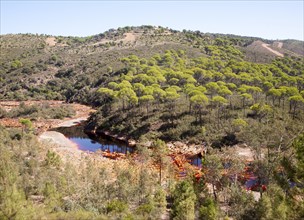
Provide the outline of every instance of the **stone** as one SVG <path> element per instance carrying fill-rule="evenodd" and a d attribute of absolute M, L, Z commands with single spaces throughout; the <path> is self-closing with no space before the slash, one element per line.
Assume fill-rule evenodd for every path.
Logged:
<path fill-rule="evenodd" d="M 129 139 L 128 141 L 128 145 L 131 146 L 135 146 L 136 145 L 136 141 L 133 139 Z"/>

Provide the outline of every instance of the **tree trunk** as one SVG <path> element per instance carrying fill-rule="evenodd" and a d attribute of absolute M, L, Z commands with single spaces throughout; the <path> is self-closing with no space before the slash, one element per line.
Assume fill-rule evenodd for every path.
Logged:
<path fill-rule="evenodd" d="M 218 106 L 218 127 L 219 129 L 220 119 L 220 106 Z"/>
<path fill-rule="evenodd" d="M 160 180 L 160 185 L 161 187 L 162 174 L 162 160 L 160 160 L 160 171 L 159 175 L 160 177 L 159 182 Z"/>
<path fill-rule="evenodd" d="M 217 201 L 217 195 L 215 190 L 215 186 L 212 182 L 212 185 L 213 193 L 215 201 Z"/>
<path fill-rule="evenodd" d="M 242 102 L 243 100 L 243 112 L 245 118 L 245 99 L 243 98 Z"/>
<path fill-rule="evenodd" d="M 202 123 L 202 119 L 201 106 L 199 109 L 199 123 L 201 124 Z"/>

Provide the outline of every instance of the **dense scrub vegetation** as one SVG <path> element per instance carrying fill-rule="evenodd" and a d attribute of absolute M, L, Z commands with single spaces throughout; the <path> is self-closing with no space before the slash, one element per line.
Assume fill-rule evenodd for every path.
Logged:
<path fill-rule="evenodd" d="M 106 166 L 102 161 L 94 160 L 90 157 L 78 163 L 63 162 L 58 154 L 46 148 L 36 141 L 36 137 L 28 133 L 23 133 L 19 130 L 10 130 L 0 127 L 0 219 L 160 219 L 162 215 L 166 213 L 166 206 L 171 207 L 170 216 L 174 219 L 215 219 L 229 216 L 238 219 L 300 219 L 304 217 L 303 196 L 303 163 L 304 134 L 299 135 L 288 148 L 284 155 L 275 155 L 265 158 L 273 161 L 272 163 L 262 160 L 256 161 L 253 166 L 262 171 L 269 172 L 267 176 L 269 183 L 268 189 L 259 201 L 255 201 L 250 193 L 245 192 L 239 182 L 223 174 L 242 169 L 234 160 L 233 166 L 229 168 L 225 167 L 222 162 L 225 157 L 227 163 L 227 156 L 218 152 L 211 152 L 204 158 L 203 167 L 204 171 L 208 170 L 208 174 L 198 182 L 190 177 L 178 182 L 168 176 L 172 172 L 169 168 L 163 169 L 163 177 L 167 176 L 160 187 L 158 180 L 158 174 L 144 165 L 145 152 L 140 153 L 142 159 L 138 161 L 131 161 L 128 166 Z M 206 183 L 217 185 L 216 190 L 211 193 L 206 187 Z M 155 147 L 157 148 L 164 144 L 160 141 L 155 141 Z"/>
<path fill-rule="evenodd" d="M 75 115 L 75 111 L 70 106 L 66 105 L 61 105 L 60 107 L 52 106 L 51 106 L 47 103 L 43 103 L 43 102 L 39 104 L 27 105 L 26 106 L 24 102 L 21 102 L 19 106 L 15 108 L 8 112 L 0 107 L 0 118 L 20 118 L 24 117 L 29 118 L 33 120 L 36 120 L 41 118 L 46 119 L 62 119 L 66 117 L 71 117 Z"/>
<path fill-rule="evenodd" d="M 126 167 L 119 167 L 118 165 L 113 167 L 106 167 L 101 163 L 99 164 L 92 159 L 88 158 L 80 162 L 82 164 L 67 163 L 63 163 L 59 155 L 38 143 L 35 136 L 16 130 L 7 130 L 0 126 L 0 162 L 0 219 L 39 219 L 43 218 L 52 219 L 93 219 L 98 217 L 98 219 L 119 218 L 133 219 L 133 214 L 143 219 L 148 215 L 157 217 L 165 207 L 165 193 L 153 180 L 155 175 L 149 170 L 143 167 L 139 170 L 132 166 Z"/>

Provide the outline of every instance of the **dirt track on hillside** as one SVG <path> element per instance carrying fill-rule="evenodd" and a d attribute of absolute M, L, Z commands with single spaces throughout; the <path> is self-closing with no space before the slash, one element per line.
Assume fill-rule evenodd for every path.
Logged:
<path fill-rule="evenodd" d="M 264 43 L 263 42 L 262 47 L 264 47 L 265 48 L 274 54 L 281 57 L 283 57 L 285 56 L 281 53 L 277 51 L 272 49 L 269 47 L 271 45 Z"/>

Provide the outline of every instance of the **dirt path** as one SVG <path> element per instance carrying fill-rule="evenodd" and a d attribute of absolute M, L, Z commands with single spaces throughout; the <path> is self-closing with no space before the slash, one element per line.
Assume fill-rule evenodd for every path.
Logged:
<path fill-rule="evenodd" d="M 282 48 L 283 44 L 282 42 L 278 42 L 277 48 L 278 46 L 278 48 Z"/>
<path fill-rule="evenodd" d="M 263 42 L 262 47 L 264 47 L 265 48 L 274 54 L 281 57 L 283 57 L 285 56 L 281 53 L 277 51 L 272 49 L 269 47 L 271 45 L 264 43 Z M 278 46 L 280 49 L 279 45 Z"/>

